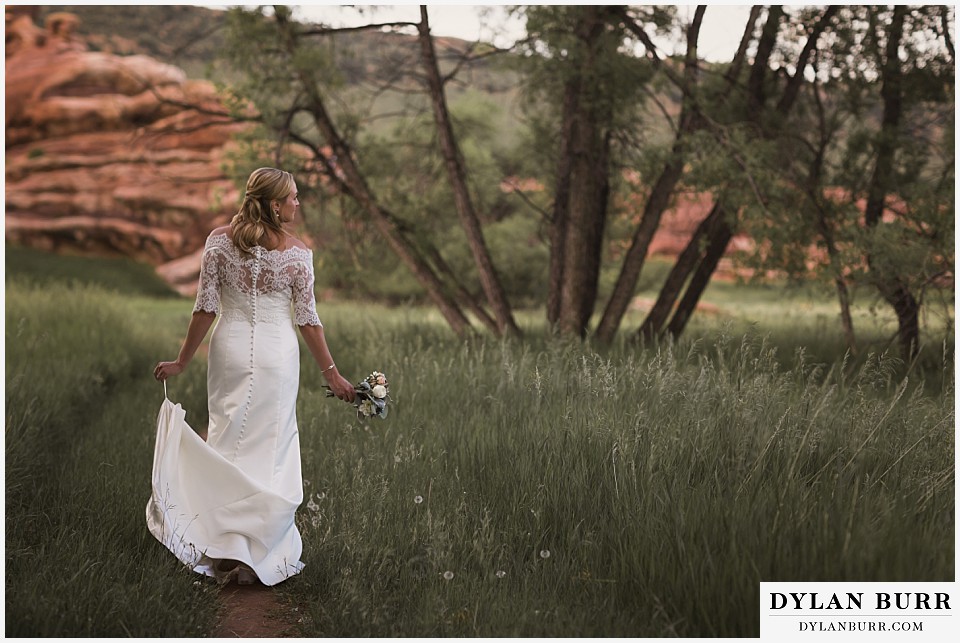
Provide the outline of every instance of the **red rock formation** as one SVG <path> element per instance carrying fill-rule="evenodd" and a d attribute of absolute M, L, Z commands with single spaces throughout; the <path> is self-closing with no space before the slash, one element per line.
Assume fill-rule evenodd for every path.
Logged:
<path fill-rule="evenodd" d="M 221 169 L 231 136 L 243 127 L 213 113 L 224 112 L 211 83 L 187 79 L 183 71 L 145 56 L 119 56 L 91 51 L 73 35 L 78 21 L 72 14 L 51 13 L 43 30 L 33 24 L 34 11 L 6 7 L 6 238 L 16 243 L 53 250 L 64 248 L 97 254 L 121 254 L 160 265 L 177 260 L 170 268 L 157 270 L 184 294 L 195 290 L 199 259 L 197 252 L 211 228 L 228 220 L 238 203 L 238 191 Z"/>

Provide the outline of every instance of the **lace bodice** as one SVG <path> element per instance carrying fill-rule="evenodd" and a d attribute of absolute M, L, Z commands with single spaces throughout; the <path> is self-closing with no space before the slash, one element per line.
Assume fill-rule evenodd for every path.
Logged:
<path fill-rule="evenodd" d="M 258 246 L 249 253 L 243 253 L 224 232 L 208 236 L 202 257 L 198 293 L 193 311 L 217 312 L 227 319 L 245 319 L 253 323 L 261 322 L 274 323 L 290 320 L 290 303 L 293 302 L 293 321 L 298 325 L 322 325 L 316 313 L 312 251 L 295 246 L 282 250 L 268 250 Z"/>

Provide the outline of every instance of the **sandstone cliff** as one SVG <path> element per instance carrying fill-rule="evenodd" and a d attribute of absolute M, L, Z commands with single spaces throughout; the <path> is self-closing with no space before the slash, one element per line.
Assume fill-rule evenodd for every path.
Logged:
<path fill-rule="evenodd" d="M 92 51 L 74 35 L 77 17 L 62 12 L 49 15 L 42 30 L 34 24 L 31 8 L 6 8 L 6 238 L 15 243 L 52 250 L 125 255 L 152 263 L 169 283 L 185 294 L 195 292 L 200 250 L 209 229 L 230 219 L 238 199 L 236 188 L 221 169 L 231 136 L 243 127 L 216 113 L 224 111 L 210 82 L 187 79 L 183 71 L 145 56 L 122 56 Z"/>

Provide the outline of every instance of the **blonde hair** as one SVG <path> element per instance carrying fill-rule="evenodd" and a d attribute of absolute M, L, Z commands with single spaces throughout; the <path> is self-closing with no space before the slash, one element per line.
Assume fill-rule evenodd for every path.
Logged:
<path fill-rule="evenodd" d="M 271 201 L 285 199 L 293 191 L 294 177 L 288 172 L 274 168 L 260 168 L 251 173 L 247 181 L 245 194 L 238 213 L 234 216 L 230 224 L 235 245 L 247 253 L 255 246 L 271 231 L 283 235 L 284 233 L 279 216 L 270 206 Z"/>

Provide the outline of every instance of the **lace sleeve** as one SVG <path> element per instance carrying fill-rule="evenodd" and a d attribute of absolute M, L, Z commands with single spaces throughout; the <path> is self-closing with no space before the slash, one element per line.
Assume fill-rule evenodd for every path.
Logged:
<path fill-rule="evenodd" d="M 314 292 L 314 274 L 311 254 L 308 260 L 297 262 L 292 286 L 293 292 L 292 298 L 293 302 L 295 324 L 299 326 L 311 325 L 323 327 L 316 311 L 316 304 Z"/>
<path fill-rule="evenodd" d="M 209 238 L 202 255 L 197 296 L 193 312 L 201 311 L 219 313 L 220 303 L 220 278 L 218 268 L 220 253 L 211 243 Z"/>

